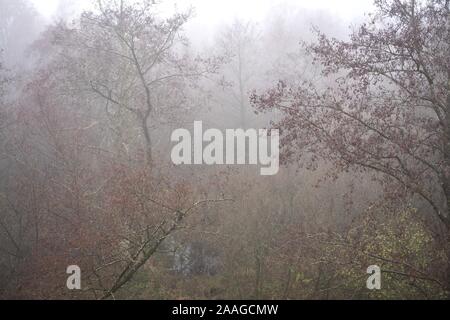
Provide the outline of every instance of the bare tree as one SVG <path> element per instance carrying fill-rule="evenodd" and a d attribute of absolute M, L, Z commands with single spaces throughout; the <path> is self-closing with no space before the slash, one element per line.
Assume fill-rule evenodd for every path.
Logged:
<path fill-rule="evenodd" d="M 181 32 L 184 25 L 190 17 L 190 12 L 173 15 L 167 19 L 159 18 L 157 14 L 157 6 L 154 1 L 146 0 L 133 3 L 122 1 L 98 1 L 97 11 L 86 12 L 82 15 L 79 28 L 70 30 L 65 33 L 73 36 L 63 44 L 70 50 L 76 50 L 76 56 L 72 55 L 72 61 L 84 64 L 84 69 L 77 68 L 76 72 L 81 73 L 85 84 L 89 84 L 89 88 L 107 103 L 107 110 L 112 113 L 116 110 L 130 114 L 134 117 L 143 137 L 147 161 L 151 166 L 153 145 L 151 127 L 160 124 L 174 115 L 186 113 L 190 106 L 187 96 L 187 86 L 194 86 L 199 78 L 215 71 L 217 67 L 216 59 L 203 59 L 190 55 L 188 48 L 188 42 Z"/>
<path fill-rule="evenodd" d="M 227 27 L 220 35 L 218 42 L 218 46 L 229 60 L 222 70 L 224 81 L 225 95 L 224 100 L 226 103 L 227 113 L 229 108 L 233 108 L 236 112 L 239 123 L 242 128 L 246 128 L 249 124 L 249 93 L 255 82 L 258 74 L 262 70 L 258 70 L 258 54 L 261 53 L 259 43 L 259 37 L 257 28 L 253 23 L 235 19 L 234 23 Z"/>

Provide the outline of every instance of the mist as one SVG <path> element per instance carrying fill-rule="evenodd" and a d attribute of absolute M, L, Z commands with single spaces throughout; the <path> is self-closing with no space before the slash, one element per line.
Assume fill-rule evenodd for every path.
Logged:
<path fill-rule="evenodd" d="M 203 0 L 180 1 L 124 0 L 0 0 L 0 299 L 91 299 L 208 300 L 448 299 L 450 292 L 450 223 L 449 130 L 449 1 L 389 0 L 385 1 Z M 367 280 L 372 269 L 381 272 L 383 282 L 370 286 Z M 72 271 L 81 278 L 68 285 Z"/>

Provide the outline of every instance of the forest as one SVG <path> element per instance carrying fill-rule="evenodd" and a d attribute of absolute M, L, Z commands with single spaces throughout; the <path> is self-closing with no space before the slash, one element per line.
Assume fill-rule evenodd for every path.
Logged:
<path fill-rule="evenodd" d="M 0 0 L 0 300 L 244 300 L 413 300 L 450 298 L 450 0 L 368 0 L 367 11 L 345 16 L 342 8 L 352 6 L 357 1 L 343 0 L 341 10 L 327 10 L 306 5 L 304 0 L 230 1 L 241 14 L 222 19 L 220 10 L 226 1 L 122 0 L 59 1 L 51 15 L 44 14 L 42 0 Z M 184 150 L 185 161 L 173 161 L 176 132 L 193 133 Z M 234 146 L 217 139 L 229 129 L 245 136 Z M 369 269 L 375 265 L 380 270 L 380 288 L 368 287 Z M 71 289 L 69 269 L 79 272 L 81 286 Z M 215 137 L 215 147 L 209 158 L 201 153 Z M 257 10 L 265 2 L 267 11 Z M 260 174 L 270 166 L 270 174 Z"/>

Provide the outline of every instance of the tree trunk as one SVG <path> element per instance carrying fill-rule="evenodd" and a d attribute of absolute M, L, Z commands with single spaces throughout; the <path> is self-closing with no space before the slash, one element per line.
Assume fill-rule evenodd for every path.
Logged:
<path fill-rule="evenodd" d="M 153 165 L 152 146 L 152 141 L 151 136 L 148 125 L 148 120 L 150 113 L 148 113 L 144 116 L 143 117 L 142 121 L 142 125 L 145 141 L 145 155 L 147 164 L 149 167 L 149 169 L 151 169 Z"/>

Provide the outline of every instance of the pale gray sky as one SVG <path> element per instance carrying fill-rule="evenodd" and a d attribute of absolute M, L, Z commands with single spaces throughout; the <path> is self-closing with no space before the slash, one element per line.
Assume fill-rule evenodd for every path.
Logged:
<path fill-rule="evenodd" d="M 288 3 L 303 8 L 309 8 L 327 10 L 346 20 L 350 20 L 361 15 L 370 9 L 373 1 L 371 0 L 193 0 L 189 1 L 185 0 L 169 0 L 167 5 L 172 5 L 177 1 L 180 7 L 191 5 L 196 8 L 197 18 L 207 22 L 215 23 L 228 20 L 237 17 L 257 20 L 266 15 L 271 8 L 282 3 Z M 31 0 L 40 12 L 47 17 L 51 17 L 57 9 L 60 0 Z M 90 0 L 72 0 L 82 7 L 90 3 Z"/>
<path fill-rule="evenodd" d="M 56 10 L 58 6 L 58 1 L 60 0 L 31 0 L 31 1 L 36 7 L 40 13 L 47 17 L 51 17 L 52 15 Z"/>
<path fill-rule="evenodd" d="M 223 25 L 231 23 L 234 19 L 238 18 L 248 21 L 261 22 L 270 12 L 276 8 L 284 5 L 295 10 L 315 10 L 324 11 L 327 15 L 337 19 L 344 25 L 348 25 L 354 21 L 360 21 L 363 17 L 365 13 L 372 11 L 373 4 L 373 0 L 165 0 L 163 3 L 163 11 L 171 12 L 174 7 L 180 11 L 192 6 L 195 10 L 195 15 L 186 27 L 188 34 L 194 35 L 193 42 L 202 45 L 198 42 L 208 42 L 212 41 L 216 30 Z M 64 3 L 63 10 L 70 4 L 77 4 L 73 7 L 84 8 L 88 8 L 93 2 L 93 0 L 30 0 L 43 15 L 51 21 L 59 7 L 60 3 Z"/>

